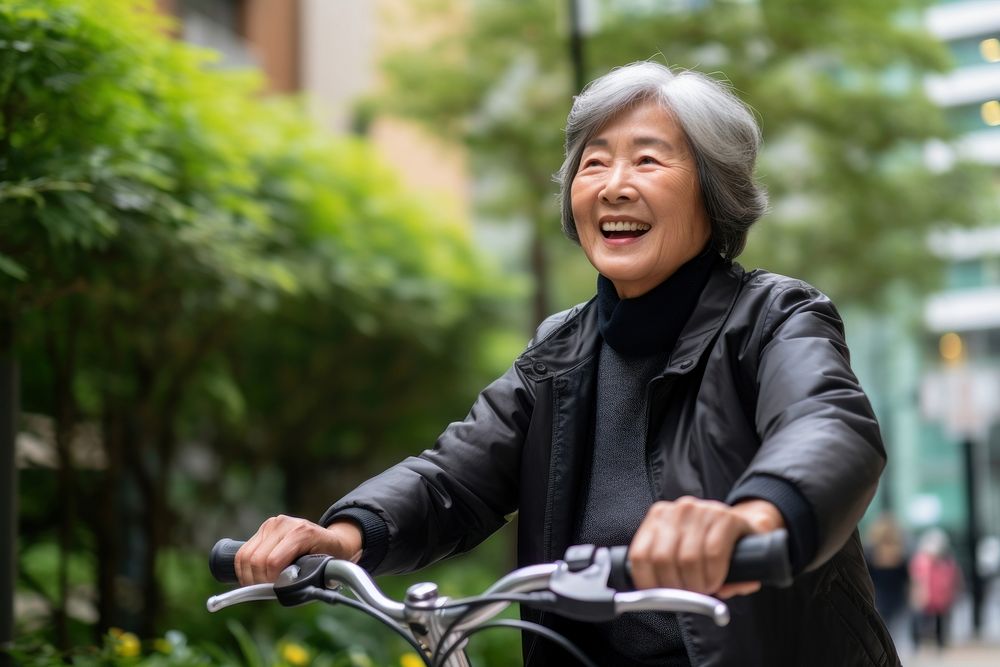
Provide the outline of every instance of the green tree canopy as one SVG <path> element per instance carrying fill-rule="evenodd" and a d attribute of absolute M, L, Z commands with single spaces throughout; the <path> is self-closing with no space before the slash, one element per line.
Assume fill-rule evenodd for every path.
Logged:
<path fill-rule="evenodd" d="M 585 37 L 586 78 L 593 78 L 625 63 L 652 58 L 670 65 L 697 69 L 728 81 L 759 116 L 766 140 L 758 172 L 772 194 L 773 210 L 753 229 L 744 262 L 805 278 L 841 300 L 871 304 L 892 282 L 901 281 L 925 288 L 933 284 L 938 263 L 927 246 L 928 231 L 942 226 L 971 224 L 982 216 L 982 172 L 962 162 L 945 171 L 930 171 L 921 158 L 925 141 L 950 136 L 941 113 L 923 94 L 923 75 L 949 67 L 946 50 L 921 27 L 922 0 L 893 0 L 889 2 L 805 0 L 711 0 L 667 3 L 591 0 L 592 29 Z M 486 212 L 531 220 L 540 239 L 556 237 L 559 223 L 549 176 L 561 163 L 561 130 L 573 94 L 568 45 L 568 15 L 566 1 L 522 2 L 483 0 L 461 4 L 427 0 L 420 4 L 426 18 L 450 13 L 456 18 L 432 48 L 403 48 L 386 59 L 388 80 L 383 109 L 418 119 L 445 136 L 469 146 L 485 178 L 504 185 L 486 189 L 492 197 L 482 203 Z M 584 287 L 567 290 L 577 299 L 592 288 L 588 279 Z M 582 276 L 585 271 L 561 269 L 561 275 Z M 543 272 L 537 289 L 549 289 Z"/>
<path fill-rule="evenodd" d="M 24 365 L 24 409 L 52 417 L 60 464 L 58 496 L 48 503 L 56 525 L 37 524 L 36 540 L 55 532 L 65 555 L 85 542 L 94 546 L 101 623 L 138 627 L 149 635 L 162 604 L 156 576 L 157 552 L 180 535 L 192 536 L 207 523 L 206 501 L 250 517 L 227 528 L 247 531 L 263 518 L 218 478 L 225 469 L 256 477 L 266 466 L 278 476 L 285 499 L 262 499 L 261 504 L 317 516 L 343 489 L 324 475 L 332 470 L 347 480 L 373 461 L 430 445 L 429 423 L 438 428 L 467 405 L 482 334 L 507 290 L 470 242 L 468 229 L 407 192 L 363 140 L 331 137 L 315 124 L 296 100 L 262 98 L 258 74 L 218 69 L 213 53 L 173 41 L 148 0 L 2 0 L 0 15 L 0 320 L 18 333 L 16 349 Z M 103 463 L 97 479 L 76 473 L 71 445 L 82 424 L 97 426 Z M 216 469 L 181 493 L 173 474 L 188 470 L 183 451 L 206 452 Z M 57 631 L 65 635 L 68 575 L 64 564 L 55 606 Z M 123 610 L 116 580 L 130 577 L 141 597 L 139 609 Z"/>

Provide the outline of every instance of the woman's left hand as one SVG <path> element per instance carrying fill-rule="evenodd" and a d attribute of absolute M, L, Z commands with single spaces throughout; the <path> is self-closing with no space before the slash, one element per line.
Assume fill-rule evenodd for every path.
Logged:
<path fill-rule="evenodd" d="M 659 587 L 679 588 L 723 598 L 752 593 L 760 589 L 760 582 L 744 582 L 724 585 L 735 543 L 746 534 L 766 532 L 784 527 L 784 521 L 776 507 L 765 500 L 750 500 L 731 506 L 721 502 L 685 496 L 673 501 L 659 501 L 651 507 L 631 543 L 629 550 L 633 581 L 639 589 Z"/>

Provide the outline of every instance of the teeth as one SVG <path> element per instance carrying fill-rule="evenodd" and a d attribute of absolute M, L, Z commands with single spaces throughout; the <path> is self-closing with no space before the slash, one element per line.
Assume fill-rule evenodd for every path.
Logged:
<path fill-rule="evenodd" d="M 648 223 L 643 223 L 620 221 L 608 221 L 601 223 L 601 230 L 606 232 L 625 231 L 648 231 L 651 227 Z"/>

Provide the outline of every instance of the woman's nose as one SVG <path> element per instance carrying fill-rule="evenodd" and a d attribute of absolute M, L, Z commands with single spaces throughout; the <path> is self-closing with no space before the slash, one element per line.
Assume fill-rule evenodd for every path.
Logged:
<path fill-rule="evenodd" d="M 607 178 L 602 189 L 599 194 L 602 201 L 606 203 L 614 203 L 626 201 L 632 201 L 636 196 L 636 191 L 630 180 L 630 172 L 627 165 L 620 163 L 616 163 L 607 173 Z"/>

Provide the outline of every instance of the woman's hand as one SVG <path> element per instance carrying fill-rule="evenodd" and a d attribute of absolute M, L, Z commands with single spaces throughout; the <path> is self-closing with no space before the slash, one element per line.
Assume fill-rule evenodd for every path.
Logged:
<path fill-rule="evenodd" d="M 629 551 L 633 580 L 637 588 L 669 587 L 680 588 L 723 598 L 755 592 L 760 588 L 760 582 L 745 582 L 724 585 L 735 543 L 746 534 L 767 532 L 784 527 L 784 521 L 776 507 L 765 500 L 750 500 L 731 506 L 721 502 L 684 496 L 675 501 L 660 501 L 651 507 L 631 543 Z"/>
<path fill-rule="evenodd" d="M 338 558 L 357 562 L 361 557 L 362 535 L 357 525 L 350 520 L 336 521 L 326 528 L 301 518 L 280 515 L 266 520 L 254 535 L 236 552 L 235 569 L 241 585 L 274 582 L 282 570 L 303 555 L 315 553 L 327 554 Z"/>

